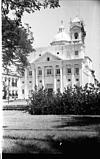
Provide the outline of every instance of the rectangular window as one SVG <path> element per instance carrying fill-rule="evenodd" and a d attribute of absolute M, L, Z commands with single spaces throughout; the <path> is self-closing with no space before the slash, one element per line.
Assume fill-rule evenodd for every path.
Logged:
<path fill-rule="evenodd" d="M 24 94 L 24 89 L 22 89 L 22 94 Z"/>
<path fill-rule="evenodd" d="M 51 69 L 47 69 L 47 75 L 51 75 L 52 74 L 52 70 Z"/>
<path fill-rule="evenodd" d="M 29 76 L 32 76 L 32 71 L 29 71 Z"/>
<path fill-rule="evenodd" d="M 22 72 L 22 76 L 24 76 L 24 72 Z"/>
<path fill-rule="evenodd" d="M 5 76 L 5 83 L 7 79 Z"/>
<path fill-rule="evenodd" d="M 75 53 L 76 57 L 78 54 L 78 50 L 76 50 Z"/>
<path fill-rule="evenodd" d="M 67 74 L 71 74 L 71 68 L 67 68 Z"/>
<path fill-rule="evenodd" d="M 17 79 L 15 79 L 15 85 L 17 88 Z"/>
<path fill-rule="evenodd" d="M 78 75 L 79 75 L 79 68 L 75 68 L 75 74 Z"/>
<path fill-rule="evenodd" d="M 14 88 L 14 78 L 12 78 L 12 85 Z"/>
<path fill-rule="evenodd" d="M 10 76 L 8 79 L 8 80 L 10 84 Z"/>
<path fill-rule="evenodd" d="M 42 70 L 38 70 L 38 75 L 42 75 Z"/>
<path fill-rule="evenodd" d="M 60 75 L 60 69 L 56 69 L 56 75 Z"/>
<path fill-rule="evenodd" d="M 8 84 L 10 87 L 10 78 L 8 78 Z"/>
<path fill-rule="evenodd" d="M 15 95 L 17 96 L 15 97 L 18 97 L 18 93 L 17 90 Z"/>
<path fill-rule="evenodd" d="M 14 89 L 12 92 L 12 98 L 14 98 Z"/>

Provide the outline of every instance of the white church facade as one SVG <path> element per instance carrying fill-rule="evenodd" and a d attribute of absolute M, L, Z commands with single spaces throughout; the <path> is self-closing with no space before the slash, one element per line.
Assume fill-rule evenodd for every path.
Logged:
<path fill-rule="evenodd" d="M 94 73 L 92 66 L 92 61 L 87 55 L 86 57 L 85 48 L 85 39 L 86 33 L 84 29 L 84 25 L 82 20 L 81 20 L 77 17 L 74 18 L 74 19 L 70 21 L 70 24 L 69 33 L 66 33 L 65 29 L 62 21 L 58 32 L 54 37 L 52 41 L 49 46 L 40 48 L 38 48 L 33 52 L 32 52 L 28 58 L 29 63 L 30 65 L 26 68 L 23 76 L 21 77 L 16 75 L 4 74 L 3 77 L 3 82 L 6 89 L 7 87 L 6 92 L 3 86 L 3 94 L 6 94 L 6 99 L 10 97 L 10 99 L 26 99 L 30 96 L 32 91 L 34 91 L 37 85 L 37 89 L 43 88 L 52 91 L 57 92 L 58 88 L 61 92 L 64 92 L 65 88 L 69 87 L 73 87 L 75 85 L 79 86 L 83 86 L 87 83 L 91 83 L 95 84 Z M 9 94 L 10 91 L 10 96 Z"/>
<path fill-rule="evenodd" d="M 20 78 L 19 97 L 23 99 L 23 98 L 27 99 L 31 94 L 32 91 L 34 91 L 36 85 L 38 90 L 42 87 L 46 89 L 52 90 L 56 93 L 58 88 L 62 93 L 66 87 L 73 87 L 74 85 L 83 86 L 87 83 L 94 83 L 93 71 L 92 64 L 92 60 L 87 56 L 85 56 L 85 44 L 84 42 L 86 34 L 84 27 L 83 21 L 81 20 L 77 17 L 75 17 L 70 23 L 69 33 L 66 33 L 62 21 L 58 32 L 49 46 L 41 48 L 37 48 L 28 58 L 30 64 L 25 70 L 24 76 Z"/>

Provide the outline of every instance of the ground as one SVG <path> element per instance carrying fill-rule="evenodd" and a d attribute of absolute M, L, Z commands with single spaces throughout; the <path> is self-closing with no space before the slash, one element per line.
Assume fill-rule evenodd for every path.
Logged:
<path fill-rule="evenodd" d="M 78 143 L 79 145 L 84 144 L 90 144 L 96 143 L 100 144 L 100 116 L 88 116 L 90 115 L 85 116 L 79 115 L 81 116 L 69 115 L 30 115 L 28 112 L 24 111 L 13 111 L 7 110 L 3 111 L 3 134 L 2 149 L 3 153 L 46 153 L 59 154 L 66 153 L 66 146 L 70 147 L 70 146 L 73 142 L 73 144 Z"/>

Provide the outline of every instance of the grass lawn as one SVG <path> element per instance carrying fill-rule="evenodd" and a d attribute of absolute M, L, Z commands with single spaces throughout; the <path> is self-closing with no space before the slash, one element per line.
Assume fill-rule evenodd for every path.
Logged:
<path fill-rule="evenodd" d="M 66 149 L 73 145 L 75 146 L 76 142 L 79 146 L 87 144 L 90 145 L 96 144 L 94 143 L 100 144 L 100 116 L 89 116 L 61 115 L 31 115 L 24 111 L 3 111 L 3 136 L 2 147 L 3 153 L 48 153 L 59 154 L 66 153 Z"/>

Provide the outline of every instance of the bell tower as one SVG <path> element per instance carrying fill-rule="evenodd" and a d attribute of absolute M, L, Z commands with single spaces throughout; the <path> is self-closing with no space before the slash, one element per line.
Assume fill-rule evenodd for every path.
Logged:
<path fill-rule="evenodd" d="M 78 42 L 84 44 L 84 40 L 85 40 L 86 33 L 84 29 L 84 24 L 82 20 L 80 20 L 77 16 L 72 20 L 70 20 L 70 34 L 72 42 Z"/>

